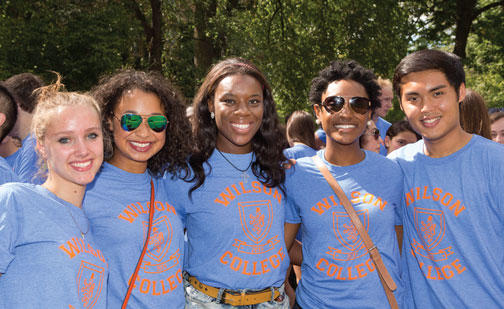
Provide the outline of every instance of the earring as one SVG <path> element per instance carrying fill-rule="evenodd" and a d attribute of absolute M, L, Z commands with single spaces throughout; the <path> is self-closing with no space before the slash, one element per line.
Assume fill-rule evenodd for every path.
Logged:
<path fill-rule="evenodd" d="M 214 119 L 215 117 L 215 116 L 214 112 L 211 112 L 210 115 L 211 119 Z"/>

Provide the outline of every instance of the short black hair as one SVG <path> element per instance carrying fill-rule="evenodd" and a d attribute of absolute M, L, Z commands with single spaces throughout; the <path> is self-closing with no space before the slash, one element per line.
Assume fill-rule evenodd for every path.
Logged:
<path fill-rule="evenodd" d="M 16 100 L 14 96 L 8 88 L 2 83 L 0 83 L 0 113 L 5 114 L 6 118 L 5 122 L 0 126 L 0 142 L 8 135 L 14 126 L 16 122 L 17 118 L 17 105 Z"/>
<path fill-rule="evenodd" d="M 343 61 L 333 61 L 330 65 L 319 72 L 318 76 L 313 79 L 311 83 L 311 87 L 309 95 L 309 100 L 313 105 L 322 103 L 321 101 L 322 95 L 327 89 L 329 84 L 335 81 L 344 80 L 351 80 L 359 83 L 364 87 L 371 102 L 371 110 L 373 111 L 380 106 L 380 102 L 378 99 L 381 93 L 381 88 L 378 84 L 375 75 L 372 70 L 364 68 L 364 67 L 354 60 L 345 60 Z"/>
<path fill-rule="evenodd" d="M 393 85 L 394 91 L 399 98 L 400 101 L 401 97 L 401 82 L 403 77 L 411 73 L 432 70 L 436 70 L 442 72 L 446 77 L 450 85 L 454 87 L 458 97 L 460 86 L 463 82 L 465 85 L 465 73 L 461 59 L 455 54 L 439 50 L 425 49 L 413 53 L 403 58 L 396 67 L 393 79 Z"/>
<path fill-rule="evenodd" d="M 24 112 L 33 113 L 37 102 L 37 98 L 34 92 L 37 89 L 44 86 L 43 80 L 38 76 L 31 73 L 22 73 L 9 77 L 5 82 L 6 85 L 18 99 L 17 103 Z"/>

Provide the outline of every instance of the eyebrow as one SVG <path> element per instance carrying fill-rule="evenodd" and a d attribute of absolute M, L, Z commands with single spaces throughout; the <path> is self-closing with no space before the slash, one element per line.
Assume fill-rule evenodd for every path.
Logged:
<path fill-rule="evenodd" d="M 443 89 L 447 87 L 447 85 L 441 84 L 443 85 L 439 85 L 428 90 L 428 92 L 432 92 L 436 91 L 440 89 Z M 403 95 L 419 95 L 419 93 L 415 91 L 410 91 L 412 92 L 407 92 Z"/>
<path fill-rule="evenodd" d="M 161 115 L 164 113 L 156 112 L 149 114 L 140 114 L 136 111 L 132 110 L 127 110 L 122 113 L 124 116 L 124 114 L 128 114 L 145 115 Z"/>
<path fill-rule="evenodd" d="M 445 84 L 441 85 L 440 85 L 433 88 L 429 90 L 429 92 L 433 92 L 437 90 L 442 89 L 447 87 L 447 85 L 443 85 Z"/>
<path fill-rule="evenodd" d="M 233 97 L 237 96 L 231 93 L 225 93 L 220 96 L 221 97 L 230 96 Z M 262 95 L 260 94 L 254 94 L 249 97 L 259 97 Z"/>

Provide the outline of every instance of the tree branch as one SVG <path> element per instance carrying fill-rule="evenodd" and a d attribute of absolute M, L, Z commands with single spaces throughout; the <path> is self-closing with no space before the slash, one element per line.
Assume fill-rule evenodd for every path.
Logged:
<path fill-rule="evenodd" d="M 477 16 L 486 11 L 493 8 L 499 6 L 503 6 L 504 8 L 504 1 L 499 1 L 487 5 L 483 7 L 476 10 L 475 11 L 473 16 L 473 20 L 477 18 Z"/>

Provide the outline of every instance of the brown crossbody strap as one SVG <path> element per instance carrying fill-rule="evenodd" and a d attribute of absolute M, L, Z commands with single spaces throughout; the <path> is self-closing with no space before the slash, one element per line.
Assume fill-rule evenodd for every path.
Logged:
<path fill-rule="evenodd" d="M 378 250 L 372 241 L 350 202 L 338 183 L 335 178 L 334 178 L 318 155 L 312 156 L 312 158 L 326 180 L 336 194 L 338 198 L 343 205 L 353 224 L 357 230 L 366 247 L 378 273 L 381 282 L 385 291 L 390 307 L 394 309 L 399 308 L 393 292 L 397 287 L 385 266 Z"/>
<path fill-rule="evenodd" d="M 144 256 L 145 256 L 149 243 L 150 236 L 153 222 L 153 218 L 155 210 L 154 206 L 155 200 L 155 191 L 153 181 L 151 178 L 150 182 L 151 190 L 150 194 L 149 215 L 148 227 L 147 232 L 146 239 L 143 246 L 142 251 L 136 265 L 134 272 L 131 277 L 128 287 L 127 292 L 122 304 L 121 309 L 126 309 L 130 297 L 134 288 L 139 270 L 141 268 Z"/>

